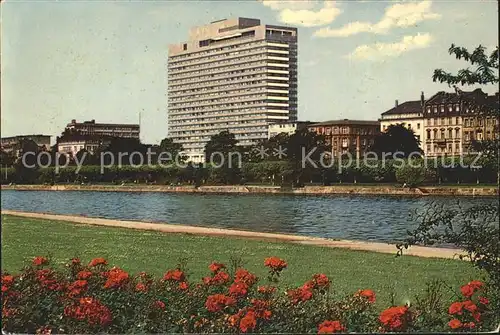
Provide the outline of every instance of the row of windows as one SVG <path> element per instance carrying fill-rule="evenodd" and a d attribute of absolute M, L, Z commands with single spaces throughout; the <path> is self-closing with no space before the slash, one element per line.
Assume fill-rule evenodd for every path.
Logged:
<path fill-rule="evenodd" d="M 439 109 L 441 113 L 444 113 L 447 108 L 449 112 L 452 112 L 454 110 L 457 112 L 461 111 L 460 110 L 460 105 L 458 104 L 450 104 L 448 105 L 443 105 L 437 106 L 437 105 L 430 107 L 432 106 L 428 106 L 427 109 L 427 113 L 431 113 L 431 109 L 433 112 L 434 113 L 438 113 L 438 111 Z"/>
<path fill-rule="evenodd" d="M 218 131 L 222 129 L 226 129 L 230 126 L 228 125 L 221 125 L 218 127 L 213 127 L 205 129 L 196 130 L 180 131 L 173 131 L 169 134 L 174 135 L 178 137 L 185 137 L 185 135 L 201 134 L 212 133 L 216 130 Z M 242 130 L 248 131 L 267 130 L 266 126 L 245 127 L 245 125 L 240 125 L 238 124 L 231 127 L 238 131 L 244 131 Z"/>
<path fill-rule="evenodd" d="M 222 105 L 228 102 L 238 102 L 249 101 L 259 99 L 268 98 L 265 100 L 269 103 L 288 103 L 288 93 L 268 93 L 265 89 L 260 91 L 260 93 L 253 92 L 247 92 L 243 94 L 239 94 L 226 98 L 205 99 L 197 101 L 169 103 L 168 105 L 170 109 L 177 109 L 182 107 L 186 108 L 190 107 L 203 106 L 213 106 Z"/>
<path fill-rule="evenodd" d="M 358 128 L 342 127 L 334 126 L 336 127 L 317 128 L 313 128 L 311 129 L 321 135 L 342 134 L 353 134 L 366 135 L 370 135 L 375 133 L 375 130 L 370 128 Z"/>
<path fill-rule="evenodd" d="M 210 140 L 211 136 L 193 136 L 189 137 L 184 137 L 180 138 L 178 137 L 174 137 L 175 141 L 179 143 L 199 142 L 202 141 L 208 142 Z M 263 138 L 261 139 L 267 138 L 267 130 L 266 132 L 262 132 L 235 134 L 236 135 L 236 139 L 243 138 L 251 138 L 258 139 Z M 217 132 L 212 133 L 216 135 Z"/>
<path fill-rule="evenodd" d="M 252 74 L 262 73 L 266 71 L 267 67 L 265 66 L 261 66 L 256 68 L 250 68 L 243 70 L 233 71 L 216 75 L 208 75 L 197 77 L 191 79 L 175 80 L 169 81 L 169 87 L 177 87 L 183 84 L 199 83 L 208 81 L 211 82 L 218 79 L 226 79 L 239 80 L 248 78 Z M 280 74 L 284 76 L 276 76 L 279 77 L 288 78 L 288 75 L 284 74 Z M 256 64 L 255 66 L 263 65 L 261 64 Z M 274 76 L 274 72 L 272 75 Z"/>
<path fill-rule="evenodd" d="M 266 91 L 268 90 L 267 86 L 263 86 L 266 84 L 264 84 L 259 87 L 255 87 L 238 89 L 229 90 L 225 91 L 221 89 L 220 90 L 216 90 L 211 93 L 202 94 L 198 94 L 187 97 L 184 96 L 180 97 L 169 98 L 169 102 L 173 103 L 178 102 L 186 102 L 206 100 L 210 100 L 214 98 L 218 99 L 219 98 L 229 96 L 233 96 L 244 95 L 252 93 Z"/>
<path fill-rule="evenodd" d="M 246 108 L 235 110 L 230 109 L 222 111 L 218 110 L 207 112 L 206 111 L 200 112 L 194 112 L 189 114 L 175 115 L 169 114 L 169 120 L 182 119 L 195 118 L 203 116 L 203 117 L 212 116 L 219 116 L 223 114 L 228 115 L 246 115 L 244 114 L 262 115 L 258 113 L 261 112 L 262 113 L 266 111 L 267 107 L 263 106 L 257 106 L 250 108 Z"/>
<path fill-rule="evenodd" d="M 453 136 L 453 129 L 448 129 L 447 133 L 446 131 L 442 129 L 438 131 L 439 130 L 435 129 L 431 132 L 432 131 L 428 129 L 426 132 L 427 133 L 426 138 L 427 140 L 434 139 L 459 139 L 460 137 L 460 131 L 459 129 L 455 129 L 455 133 L 454 131 L 455 136 Z"/>
<path fill-rule="evenodd" d="M 439 118 L 427 119 L 427 126 L 444 125 L 459 125 L 460 123 L 460 118 L 458 117 L 449 117 L 447 118 Z M 454 120 L 454 124 L 453 122 Z"/>
<path fill-rule="evenodd" d="M 268 43 L 267 41 L 258 41 L 256 42 L 237 43 L 221 47 L 215 48 L 208 50 L 186 54 L 173 56 L 169 58 L 172 65 L 175 61 L 176 65 L 182 65 L 191 63 L 195 60 L 211 54 L 218 53 L 222 51 L 229 51 L 238 48 L 243 48 L 250 47 L 250 48 L 261 45 L 264 45 Z M 288 44 L 283 43 L 283 48 L 288 48 Z M 184 59 L 188 59 L 190 60 L 179 62 Z M 284 50 L 277 47 L 276 50 Z M 222 54 L 224 56 L 228 54 Z"/>
<path fill-rule="evenodd" d="M 278 61 L 284 61 L 288 63 L 288 54 L 285 54 L 273 52 L 267 48 L 263 47 L 259 48 L 255 48 L 247 49 L 244 51 L 237 51 L 229 53 L 225 55 L 210 57 L 205 58 L 196 62 L 192 65 L 187 64 L 184 66 L 168 67 L 168 73 L 175 74 L 179 72 L 185 73 L 186 72 L 190 72 L 205 68 L 211 68 L 220 66 L 225 65 L 229 63 L 237 63 L 243 59 L 249 60 L 250 59 L 254 59 L 255 57 L 262 58 L 274 57 L 285 58 L 284 60 L 275 60 Z M 254 57 L 247 57 L 250 55 L 258 55 Z"/>
<path fill-rule="evenodd" d="M 187 112 L 205 111 L 217 109 L 220 110 L 240 109 L 244 106 L 261 105 L 266 105 L 269 101 L 266 99 L 262 99 L 260 100 L 248 101 L 237 103 L 231 103 L 221 104 L 217 107 L 210 105 L 203 107 L 176 108 L 175 111 L 172 107 L 169 111 L 173 114 L 180 114 L 180 113 L 184 114 Z M 284 110 L 288 110 L 288 106 L 273 106 L 272 105 L 273 109 Z"/>

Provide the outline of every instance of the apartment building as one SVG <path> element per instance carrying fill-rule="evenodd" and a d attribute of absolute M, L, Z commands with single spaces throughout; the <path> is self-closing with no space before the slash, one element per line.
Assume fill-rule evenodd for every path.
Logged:
<path fill-rule="evenodd" d="M 57 138 L 57 149 L 59 153 L 70 154 L 68 155 L 75 156 L 81 150 L 85 150 L 93 154 L 101 146 L 106 146 L 111 142 L 111 138 L 104 136 L 88 135 L 72 134 L 69 135 L 64 135 Z"/>
<path fill-rule="evenodd" d="M 427 156 L 460 155 L 469 153 L 471 149 L 471 143 L 475 140 L 479 141 L 487 139 L 492 139 L 497 136 L 498 126 L 498 117 L 486 114 L 476 106 L 486 106 L 498 108 L 498 93 L 493 96 L 489 96 L 480 89 L 477 89 L 471 92 L 451 93 L 442 91 L 437 93 L 425 102 L 424 113 L 425 152 Z"/>
<path fill-rule="evenodd" d="M 298 130 L 305 128 L 309 125 L 313 123 L 314 122 L 306 121 L 295 121 L 293 122 L 280 122 L 269 124 L 268 133 L 268 139 L 269 139 L 279 134 L 284 133 L 289 134 L 287 135 L 292 135 Z"/>
<path fill-rule="evenodd" d="M 38 134 L 36 135 L 21 135 L 9 137 L 1 137 L 1 150 L 8 153 L 13 153 L 17 156 L 21 148 L 21 143 L 25 140 L 29 140 L 33 141 L 37 144 L 40 149 L 50 150 L 51 142 L 51 135 L 42 135 Z"/>
<path fill-rule="evenodd" d="M 71 134 L 89 135 L 96 136 L 118 137 L 127 138 L 133 138 L 140 139 L 140 126 L 137 124 L 119 124 L 97 123 L 93 120 L 90 121 L 78 122 L 74 119 L 65 127 L 65 132 Z"/>
<path fill-rule="evenodd" d="M 424 150 L 425 146 L 422 141 L 424 141 L 424 122 L 423 111 L 425 100 L 423 91 L 421 94 L 420 100 L 409 101 L 399 104 L 398 100 L 395 101 L 394 107 L 381 114 L 380 123 L 380 131 L 385 132 L 389 126 L 400 124 L 414 132 L 416 137 L 420 142 L 420 147 Z"/>
<path fill-rule="evenodd" d="M 261 24 L 260 20 L 248 18 L 233 18 L 213 22 L 207 25 L 191 28 L 188 41 L 179 44 L 169 45 L 168 64 L 168 134 L 174 141 L 183 145 L 184 150 L 191 161 L 200 162 L 204 160 L 204 148 L 210 137 L 224 130 L 234 133 L 239 145 L 251 145 L 268 137 L 268 124 L 280 121 L 297 121 L 297 28 Z"/>
<path fill-rule="evenodd" d="M 353 153 L 357 155 L 361 155 L 369 150 L 369 149 L 374 143 L 376 136 L 380 135 L 380 121 L 354 120 L 345 119 L 343 120 L 336 120 L 323 122 L 312 124 L 308 126 L 309 130 L 325 136 L 327 142 L 331 147 L 333 156 L 337 156 L 346 153 Z"/>

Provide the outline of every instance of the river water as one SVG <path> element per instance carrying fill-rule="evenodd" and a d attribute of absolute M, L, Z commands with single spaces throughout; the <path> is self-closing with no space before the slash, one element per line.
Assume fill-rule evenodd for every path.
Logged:
<path fill-rule="evenodd" d="M 329 238 L 391 242 L 399 241 L 405 237 L 407 230 L 416 226 L 416 222 L 410 218 L 410 213 L 424 209 L 426 205 L 435 202 L 449 206 L 457 206 L 457 201 L 466 206 L 497 202 L 494 198 L 413 197 L 375 196 L 338 196 L 248 195 L 211 195 L 168 193 L 68 191 L 25 191 L 3 190 L 1 194 L 1 205 L 2 209 L 59 214 L 85 215 L 91 217 L 144 221 L 226 228 L 264 232 L 285 233 Z"/>

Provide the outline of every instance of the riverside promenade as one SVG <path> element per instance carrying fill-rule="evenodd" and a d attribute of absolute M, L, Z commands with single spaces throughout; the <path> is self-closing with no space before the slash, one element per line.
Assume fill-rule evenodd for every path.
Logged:
<path fill-rule="evenodd" d="M 498 187 L 492 186 L 442 186 L 410 188 L 405 188 L 393 186 L 377 185 L 373 186 L 353 185 L 344 185 L 340 184 L 332 186 L 306 186 L 302 188 L 283 188 L 279 186 L 247 186 L 243 185 L 225 186 L 204 186 L 196 187 L 192 186 L 144 185 L 127 184 L 123 185 L 101 185 L 97 184 L 93 185 L 66 184 L 64 185 L 2 185 L 1 190 L 40 191 L 76 191 L 143 192 L 184 193 L 217 194 L 264 194 L 287 195 L 332 195 L 336 194 L 341 195 L 387 195 L 410 196 L 479 196 L 492 197 L 500 195 Z"/>
<path fill-rule="evenodd" d="M 117 220 L 98 218 L 92 218 L 84 216 L 64 215 L 59 215 L 43 213 L 36 213 L 6 210 L 2 210 L 0 214 L 33 219 L 39 219 L 89 225 L 103 226 L 155 231 L 170 234 L 190 234 L 204 236 L 214 236 L 232 238 L 238 238 L 251 239 L 274 242 L 283 242 L 323 247 L 336 248 L 344 248 L 353 250 L 395 254 L 397 250 L 395 245 L 386 243 L 344 240 L 337 240 L 294 235 L 266 233 L 227 229 L 211 228 L 183 225 L 146 222 Z M 413 246 L 403 252 L 406 255 L 430 258 L 459 259 L 459 255 L 464 255 L 463 251 L 456 249 Z"/>

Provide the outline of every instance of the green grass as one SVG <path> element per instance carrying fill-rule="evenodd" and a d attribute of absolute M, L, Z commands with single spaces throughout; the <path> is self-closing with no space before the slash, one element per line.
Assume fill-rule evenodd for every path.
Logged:
<path fill-rule="evenodd" d="M 36 255 L 51 255 L 54 265 L 61 266 L 71 257 L 78 257 L 86 261 L 99 256 L 107 258 L 110 264 L 119 266 L 133 273 L 145 271 L 160 275 L 183 259 L 187 262 L 188 273 L 192 280 L 198 280 L 209 273 L 207 267 L 212 260 L 228 263 L 232 257 L 240 257 L 244 262 L 245 266 L 263 279 L 267 275 L 263 263 L 264 257 L 277 256 L 288 260 L 289 267 L 283 272 L 282 285 L 297 286 L 305 282 L 314 273 L 325 273 L 332 281 L 334 290 L 340 294 L 349 294 L 361 288 L 370 288 L 376 290 L 379 302 L 387 304 L 390 300 L 390 292 L 394 292 L 398 304 L 410 299 L 425 290 L 425 283 L 433 279 L 443 279 L 456 290 L 464 283 L 480 275 L 468 262 L 454 260 L 432 259 L 407 256 L 395 258 L 395 255 L 311 246 L 240 239 L 196 236 L 184 234 L 165 234 L 157 232 L 94 226 L 36 219 L 31 219 L 2 215 L 2 270 L 16 273 Z"/>

